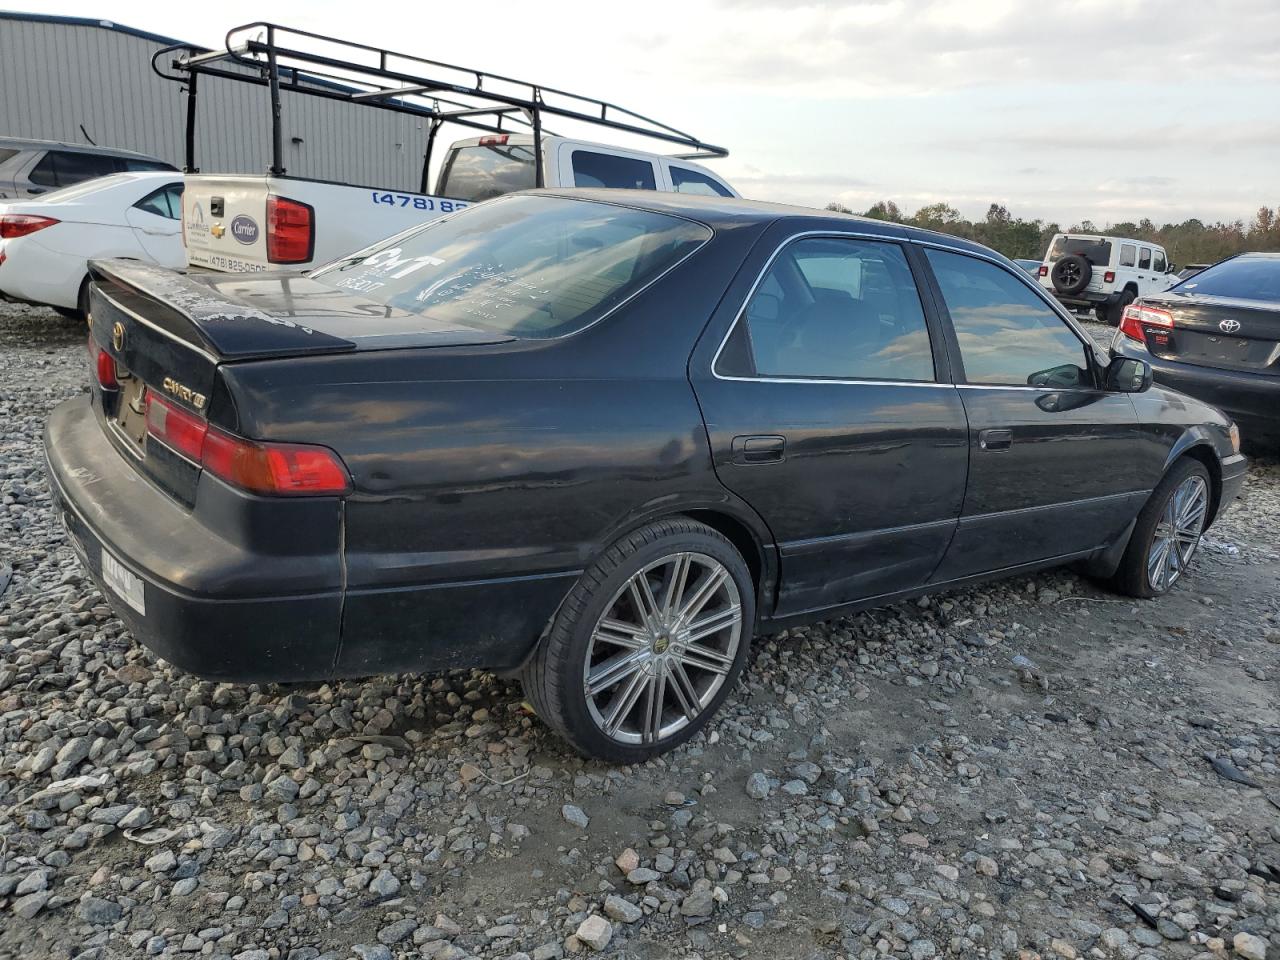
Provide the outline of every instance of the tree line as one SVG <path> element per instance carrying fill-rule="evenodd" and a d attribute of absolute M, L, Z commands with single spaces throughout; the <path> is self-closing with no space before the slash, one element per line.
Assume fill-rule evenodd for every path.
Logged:
<path fill-rule="evenodd" d="M 1212 263 L 1241 251 L 1280 251 L 1280 208 L 1261 207 L 1250 223 L 1242 221 L 1208 223 L 1194 218 L 1183 222 L 1158 225 L 1146 217 L 1137 222 L 1121 222 L 1101 229 L 1087 219 L 1064 230 L 1059 224 L 1013 217 L 1004 205 L 992 202 L 983 220 L 967 220 L 950 204 L 937 203 L 924 206 L 908 217 L 892 200 L 876 202 L 863 215 L 870 218 L 908 224 L 976 241 L 993 248 L 1011 258 L 1041 259 L 1055 233 L 1087 233 L 1135 238 L 1159 244 L 1165 248 L 1171 261 L 1179 266 Z M 826 206 L 828 210 L 853 214 L 847 206 L 834 202 Z"/>

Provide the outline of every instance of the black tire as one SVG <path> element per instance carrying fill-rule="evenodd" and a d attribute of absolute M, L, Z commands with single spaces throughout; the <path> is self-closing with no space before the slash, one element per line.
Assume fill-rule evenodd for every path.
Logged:
<path fill-rule="evenodd" d="M 1070 254 L 1060 258 L 1053 266 L 1050 275 L 1054 288 L 1060 295 L 1073 296 L 1080 293 L 1087 287 L 1092 275 L 1092 266 L 1086 258 L 1078 254 Z"/>
<path fill-rule="evenodd" d="M 735 547 L 714 529 L 691 519 L 678 517 L 645 525 L 617 540 L 588 567 L 571 590 L 535 650 L 521 670 L 521 680 L 528 702 L 543 721 L 585 756 L 622 764 L 639 763 L 679 745 L 701 730 L 729 694 L 745 663 L 755 620 L 755 588 L 748 567 Z M 698 715 L 668 737 L 639 743 L 624 743 L 607 734 L 595 719 L 584 681 L 586 666 L 599 620 L 612 610 L 633 577 L 651 565 L 683 553 L 695 554 L 717 561 L 727 572 L 737 590 L 741 615 L 736 652 L 720 686 Z"/>
<path fill-rule="evenodd" d="M 1116 328 L 1120 325 L 1125 308 L 1134 302 L 1137 298 L 1136 292 L 1130 288 L 1126 288 L 1115 303 L 1106 308 L 1105 319 L 1100 311 L 1100 316 L 1110 325 Z"/>
<path fill-rule="evenodd" d="M 1118 568 L 1112 579 L 1112 586 L 1119 592 L 1133 597 L 1147 599 L 1163 595 L 1173 583 L 1158 587 L 1152 584 L 1148 566 L 1156 536 L 1156 532 L 1169 501 L 1181 485 L 1191 477 L 1199 477 L 1206 491 L 1205 519 L 1211 506 L 1212 484 L 1208 471 L 1202 463 L 1194 458 L 1184 457 L 1174 463 L 1155 489 L 1139 514 L 1128 545 Z M 1186 561 L 1193 559 L 1195 546 Z M 1200 542 L 1197 534 L 1196 545 Z"/>
<path fill-rule="evenodd" d="M 77 320 L 83 319 L 79 309 L 59 306 L 53 306 L 52 309 L 59 315 L 68 319 Z"/>

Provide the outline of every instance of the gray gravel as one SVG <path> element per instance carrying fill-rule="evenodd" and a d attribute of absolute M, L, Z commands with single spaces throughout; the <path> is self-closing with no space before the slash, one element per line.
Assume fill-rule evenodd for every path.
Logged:
<path fill-rule="evenodd" d="M 88 371 L 81 328 L 48 312 L 0 306 L 0 558 L 14 570 L 0 601 L 0 957 L 187 957 L 279 960 L 428 958 L 695 957 L 1280 958 L 1280 875 L 1264 879 L 1268 863 L 1280 869 L 1280 465 L 1254 464 L 1242 502 L 1213 531 L 1190 576 L 1161 603 L 1124 601 L 1069 572 L 1051 572 L 848 617 L 757 642 L 746 676 L 708 731 L 684 748 L 642 767 L 616 769 L 577 760 L 524 709 L 517 684 L 482 673 L 289 687 L 205 683 L 171 668 L 135 644 L 79 568 L 51 514 L 39 447 L 41 421 L 52 404 L 79 393 Z M 1206 757 L 1223 761 L 1262 789 L 1223 779 Z"/>

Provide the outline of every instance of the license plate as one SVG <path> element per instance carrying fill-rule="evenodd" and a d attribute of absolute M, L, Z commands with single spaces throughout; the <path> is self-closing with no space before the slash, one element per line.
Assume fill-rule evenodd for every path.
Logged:
<path fill-rule="evenodd" d="M 144 581 L 133 574 L 122 565 L 119 560 L 105 550 L 102 550 L 102 574 L 106 585 L 132 608 L 140 614 L 145 615 Z"/>

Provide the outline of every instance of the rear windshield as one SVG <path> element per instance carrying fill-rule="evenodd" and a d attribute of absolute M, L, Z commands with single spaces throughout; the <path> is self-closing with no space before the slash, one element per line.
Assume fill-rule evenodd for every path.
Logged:
<path fill-rule="evenodd" d="M 1258 257 L 1236 257 L 1205 269 L 1184 280 L 1174 288 L 1180 292 L 1200 295 L 1263 301 L 1280 302 L 1280 258 Z"/>
<path fill-rule="evenodd" d="M 312 274 L 319 281 L 393 307 L 426 315 L 435 320 L 498 331 L 521 339 L 546 339 L 573 333 L 591 324 L 705 243 L 712 236 L 709 227 L 679 218 L 597 202 L 521 194 L 474 207 L 381 242 Z"/>
<path fill-rule="evenodd" d="M 1066 255 L 1073 254 L 1081 255 L 1094 266 L 1107 266 L 1110 262 L 1112 247 L 1110 241 L 1059 236 L 1053 243 L 1048 254 L 1048 261 L 1052 263 Z"/>
<path fill-rule="evenodd" d="M 446 159 L 437 188 L 437 194 L 451 198 L 476 202 L 535 187 L 535 169 L 532 145 L 479 145 L 453 148 Z"/>

